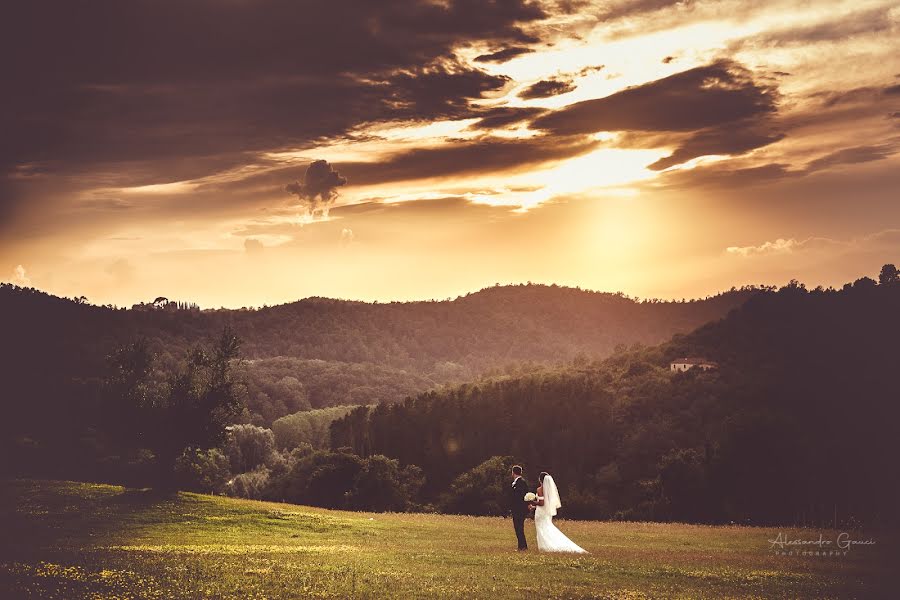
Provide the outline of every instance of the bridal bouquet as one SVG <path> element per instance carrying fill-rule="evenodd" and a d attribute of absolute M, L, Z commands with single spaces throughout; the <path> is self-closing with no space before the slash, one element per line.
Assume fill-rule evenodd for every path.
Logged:
<path fill-rule="evenodd" d="M 537 496 L 535 493 L 529 492 L 523 498 L 525 502 L 532 502 L 536 500 L 537 500 Z"/>

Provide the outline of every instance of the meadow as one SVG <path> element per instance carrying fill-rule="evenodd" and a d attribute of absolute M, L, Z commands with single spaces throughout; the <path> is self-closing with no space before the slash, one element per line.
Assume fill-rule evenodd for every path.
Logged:
<path fill-rule="evenodd" d="M 150 491 L 76 482 L 16 480 L 3 482 L 0 509 L 0 598 L 151 598 L 520 598 L 853 598 L 890 597 L 891 553 L 884 539 L 834 555 L 834 548 L 816 556 L 814 546 L 803 550 L 811 554 L 781 555 L 768 542 L 778 537 L 835 540 L 835 531 L 622 522 L 560 521 L 560 529 L 591 553 L 586 556 L 538 554 L 531 521 L 525 523 L 532 551 L 517 554 L 510 520 L 498 518 L 410 514 L 355 513 L 185 493 L 161 496 Z"/>

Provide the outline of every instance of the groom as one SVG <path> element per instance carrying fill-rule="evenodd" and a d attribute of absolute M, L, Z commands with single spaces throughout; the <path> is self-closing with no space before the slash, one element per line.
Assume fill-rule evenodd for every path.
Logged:
<path fill-rule="evenodd" d="M 523 471 L 521 466 L 516 465 L 512 467 L 512 483 L 509 489 L 510 508 L 514 527 L 518 542 L 518 551 L 523 551 L 527 550 L 527 544 L 524 531 L 524 525 L 525 519 L 529 511 L 529 504 L 523 499 L 529 490 L 528 485 L 522 476 Z"/>

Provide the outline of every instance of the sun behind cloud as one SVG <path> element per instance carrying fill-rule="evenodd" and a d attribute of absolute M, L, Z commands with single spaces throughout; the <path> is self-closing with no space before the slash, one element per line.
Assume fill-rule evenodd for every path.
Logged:
<path fill-rule="evenodd" d="M 7 116 L 7 151 L 0 153 L 0 258 L 13 277 L 57 293 L 128 305 L 158 292 L 225 305 L 273 303 L 312 294 L 374 299 L 442 297 L 502 281 L 546 281 L 675 297 L 706 293 L 751 279 L 779 279 L 793 267 L 826 286 L 874 266 L 876 250 L 831 253 L 835 260 L 812 264 L 805 239 L 862 240 L 899 227 L 900 76 L 900 10 L 882 0 L 750 3 L 731 0 L 704 2 L 434 2 L 285 4 L 274 0 L 224 4 L 211 11 L 193 0 L 183 12 L 166 3 L 81 6 L 50 0 L 62 28 L 46 28 L 45 11 L 28 2 L 9 9 L 8 54 L 22 57 L 0 102 Z M 761 261 L 774 247 L 784 264 Z M 889 235 L 877 252 L 897 251 Z M 201 31 L 217 31 L 201 45 L 196 38 Z M 454 274 L 441 281 L 432 270 Z"/>

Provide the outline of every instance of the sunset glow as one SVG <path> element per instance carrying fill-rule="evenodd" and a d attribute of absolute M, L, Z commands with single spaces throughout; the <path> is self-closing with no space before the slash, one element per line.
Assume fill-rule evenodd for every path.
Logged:
<path fill-rule="evenodd" d="M 780 283 L 799 275 L 810 285 L 834 285 L 877 267 L 900 252 L 900 8 L 888 1 L 667 2 L 492 2 L 475 16 L 456 3 L 409 2 L 402 21 L 367 4 L 354 13 L 331 7 L 259 10 L 250 31 L 230 30 L 245 17 L 241 3 L 227 5 L 204 27 L 245 40 L 240 44 L 193 43 L 193 16 L 169 14 L 164 7 L 119 8 L 101 18 L 89 8 L 68 15 L 73 31 L 26 38 L 12 30 L 5 38 L 5 56 L 23 56 L 2 102 L 8 132 L 0 162 L 0 278 L 62 295 L 86 295 L 92 302 L 130 305 L 162 294 L 211 306 L 260 306 L 314 295 L 376 300 L 442 298 L 505 282 L 536 281 L 671 298 L 700 296 L 747 282 Z M 312 161 L 325 161 L 336 174 L 333 187 L 304 188 L 304 174 Z M 127 28 L 142 21 L 165 23 L 168 49 L 157 58 L 146 49 L 160 40 Z M 37 8 L 17 7 L 8 21 L 21 33 L 40 15 Z M 283 22 L 303 33 L 286 40 Z M 117 32 L 102 29 L 110 22 L 121 22 Z"/>

